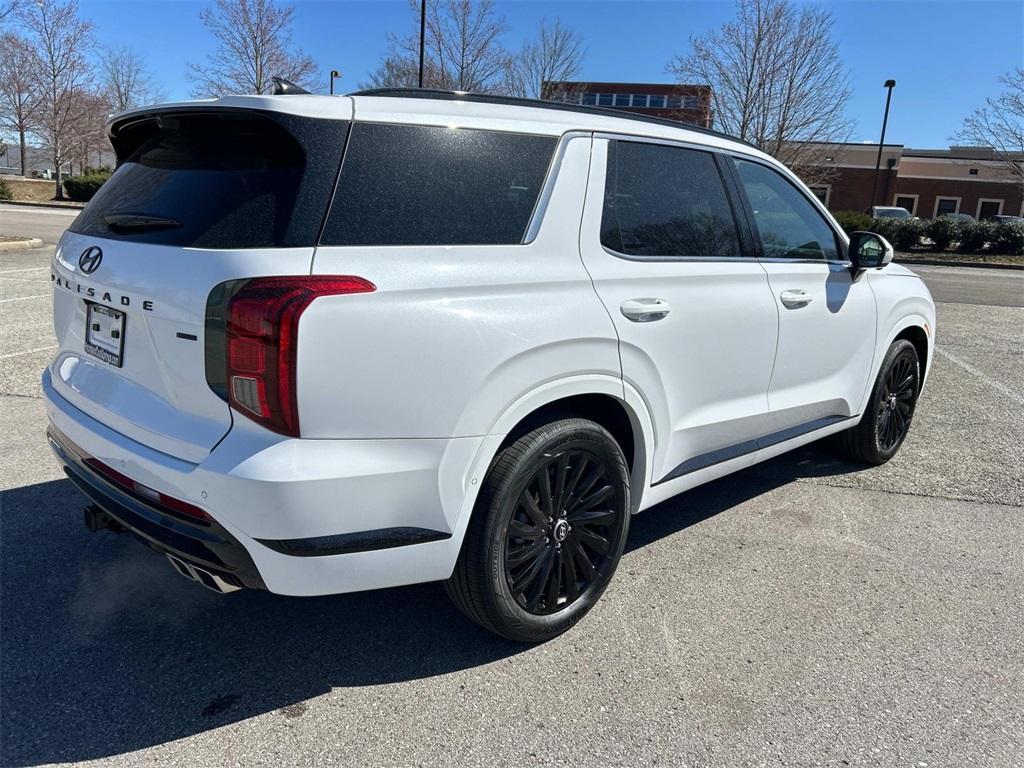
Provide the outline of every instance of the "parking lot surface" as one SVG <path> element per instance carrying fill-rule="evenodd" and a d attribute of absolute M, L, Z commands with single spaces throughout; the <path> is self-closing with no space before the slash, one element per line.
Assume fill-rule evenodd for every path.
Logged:
<path fill-rule="evenodd" d="M 920 267 L 938 301 L 939 349 L 907 443 L 894 461 L 874 470 L 850 465 L 817 444 L 682 495 L 635 518 L 619 573 L 597 608 L 572 632 L 539 647 L 523 647 L 494 638 L 460 616 L 435 584 L 327 598 L 284 598 L 256 591 L 217 597 L 178 576 L 163 559 L 126 536 L 85 531 L 81 498 L 59 471 L 46 444 L 38 375 L 53 352 L 48 265 L 53 247 L 0 255 L 0 650 L 0 766 L 96 762 L 102 765 L 346 765 L 1020 766 L 1024 761 L 1024 375 L 1024 272 Z"/>

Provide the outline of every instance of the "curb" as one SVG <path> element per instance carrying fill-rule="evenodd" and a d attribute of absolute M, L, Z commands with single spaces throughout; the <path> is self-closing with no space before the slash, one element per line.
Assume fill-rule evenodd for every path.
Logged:
<path fill-rule="evenodd" d="M 5 200 L 0 202 L 3 204 L 28 207 L 38 207 L 61 210 L 68 210 L 79 211 L 85 207 L 85 203 L 81 203 L 70 201 L 63 202 L 53 201 L 31 201 Z"/>
<path fill-rule="evenodd" d="M 911 268 L 915 265 L 972 268 L 1024 271 L 1024 265 L 976 262 L 961 262 L 922 259 L 916 260 L 895 260 L 893 261 L 906 267 Z"/>
<path fill-rule="evenodd" d="M 23 240 L 0 242 L 0 253 L 32 249 L 40 247 L 44 244 L 42 240 L 38 238 L 28 238 Z"/>

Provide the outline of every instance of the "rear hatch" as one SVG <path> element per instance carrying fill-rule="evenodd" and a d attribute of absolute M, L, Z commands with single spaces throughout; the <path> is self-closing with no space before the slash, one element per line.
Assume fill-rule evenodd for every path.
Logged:
<path fill-rule="evenodd" d="M 207 106 L 179 108 L 129 116 L 111 123 L 111 139 L 118 156 L 118 168 L 61 239 L 53 262 L 54 322 L 59 350 L 50 367 L 55 390 L 73 405 L 117 431 L 156 450 L 193 462 L 201 461 L 231 427 L 232 416 L 222 391 L 210 387 L 222 378 L 223 350 L 208 349 L 205 328 L 208 298 L 225 281 L 269 275 L 308 275 L 337 172 L 349 124 L 346 119 L 321 119 L 265 110 L 226 108 L 213 101 Z M 343 110 L 343 99 L 332 103 Z"/>

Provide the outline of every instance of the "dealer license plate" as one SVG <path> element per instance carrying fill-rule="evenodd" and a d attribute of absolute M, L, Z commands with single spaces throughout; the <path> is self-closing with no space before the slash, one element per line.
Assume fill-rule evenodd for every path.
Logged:
<path fill-rule="evenodd" d="M 126 316 L 124 312 L 91 302 L 87 307 L 85 349 L 88 353 L 116 367 L 122 367 L 123 360 L 125 321 Z"/>

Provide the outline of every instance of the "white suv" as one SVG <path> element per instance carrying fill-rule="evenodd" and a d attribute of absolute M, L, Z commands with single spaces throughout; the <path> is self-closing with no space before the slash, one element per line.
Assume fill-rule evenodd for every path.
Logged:
<path fill-rule="evenodd" d="M 52 267 L 58 352 L 43 376 L 51 443 L 69 477 L 89 498 L 88 527 L 131 531 L 193 579 L 223 593 L 247 586 L 289 595 L 321 595 L 444 579 L 459 608 L 488 629 L 522 642 L 548 639 L 579 621 L 608 585 L 624 546 L 631 515 L 695 486 L 831 434 L 858 460 L 878 464 L 892 457 L 904 439 L 932 356 L 935 309 L 923 281 L 896 264 L 886 241 L 865 232 L 848 239 L 806 187 L 779 163 L 746 144 L 710 131 L 611 111 L 429 91 L 372 91 L 341 97 L 294 95 L 233 97 L 155 107 L 120 115 L 108 126 L 119 167 L 61 240 Z"/>

